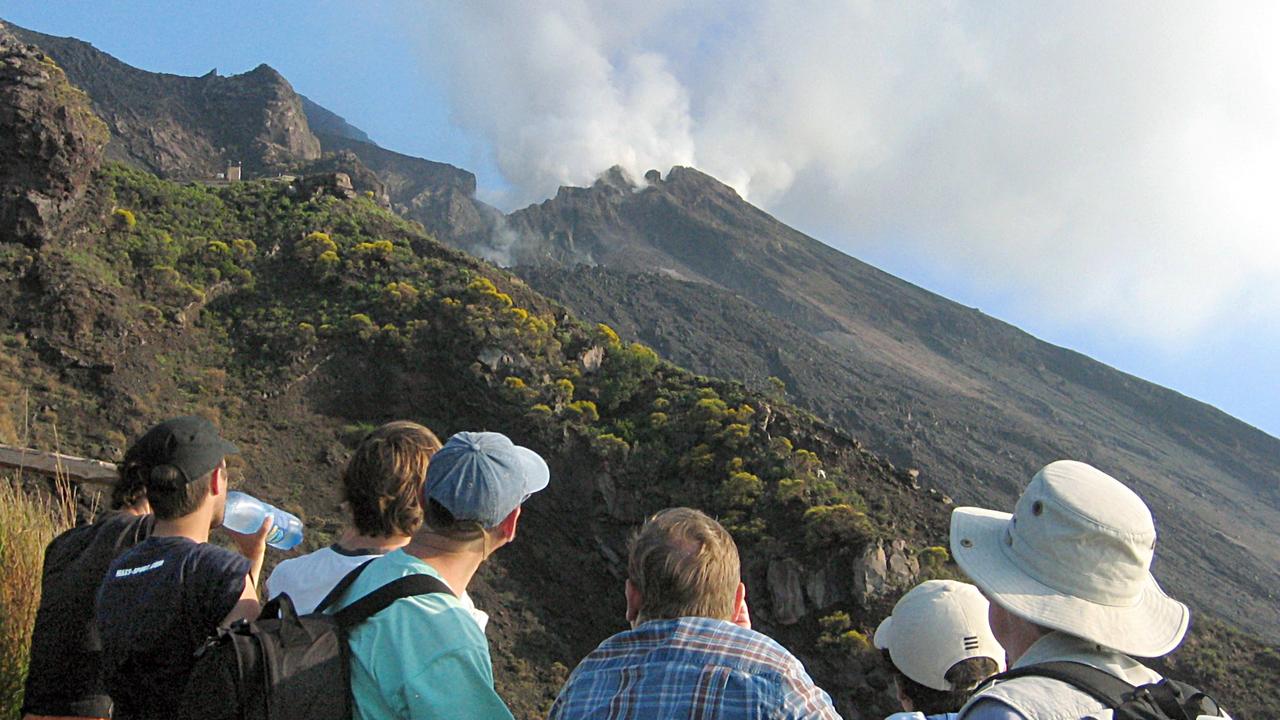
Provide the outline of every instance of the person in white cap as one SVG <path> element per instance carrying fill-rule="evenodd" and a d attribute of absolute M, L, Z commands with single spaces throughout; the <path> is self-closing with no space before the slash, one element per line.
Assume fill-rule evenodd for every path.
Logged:
<path fill-rule="evenodd" d="M 915 587 L 899 600 L 890 616 L 881 622 L 874 635 L 874 645 L 883 651 L 895 681 L 898 698 L 905 712 L 892 714 L 887 720 L 940 720 L 953 718 L 979 684 L 995 673 L 1003 671 L 1005 652 L 996 639 L 988 623 L 988 601 L 974 585 L 950 580 L 929 580 Z"/>
<path fill-rule="evenodd" d="M 990 625 L 1006 652 L 1012 669 L 978 691 L 960 711 L 960 720 L 1025 720 L 1111 718 L 1114 705 L 1099 697 L 1121 698 L 1126 695 L 1101 689 L 1103 682 L 1132 692 L 1135 686 L 1168 687 L 1159 675 L 1130 656 L 1159 658 L 1179 646 L 1188 627 L 1189 608 L 1165 594 L 1150 571 L 1157 536 L 1148 506 L 1132 490 L 1101 471 L 1078 461 L 1055 461 L 1037 473 L 1019 499 L 1012 514 L 970 507 L 953 510 L 949 542 L 956 562 L 990 600 Z M 1204 697 L 1211 710 L 1190 715 L 1218 716 L 1216 704 Z M 1092 678 L 1087 684 L 1080 681 L 1081 673 Z"/>

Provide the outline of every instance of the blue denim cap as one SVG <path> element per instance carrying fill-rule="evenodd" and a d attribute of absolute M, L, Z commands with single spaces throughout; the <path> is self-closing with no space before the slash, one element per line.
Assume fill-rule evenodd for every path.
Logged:
<path fill-rule="evenodd" d="M 495 527 L 530 495 L 546 487 L 549 480 L 549 467 L 536 452 L 514 444 L 504 435 L 492 432 L 460 432 L 449 438 L 442 448 L 433 455 L 428 466 L 425 495 L 441 504 L 458 520 L 478 521 L 485 528 Z"/>

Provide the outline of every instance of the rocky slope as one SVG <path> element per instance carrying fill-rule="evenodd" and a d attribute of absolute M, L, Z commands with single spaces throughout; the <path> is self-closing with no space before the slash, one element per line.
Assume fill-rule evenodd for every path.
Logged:
<path fill-rule="evenodd" d="M 0 22 L 0 126 L 8 130 L 0 136 L 0 239 L 36 246 L 52 238 L 68 224 L 88 182 L 90 174 L 98 167 L 108 135 L 104 124 L 91 112 L 89 97 L 69 83 L 63 70 L 38 48 L 23 43 Z"/>
<path fill-rule="evenodd" d="M 146 72 L 129 66 L 77 39 L 56 37 L 11 26 L 11 31 L 25 42 L 37 45 L 63 68 L 72 83 L 90 95 L 95 113 L 106 122 L 112 135 L 105 152 L 109 159 L 128 163 L 168 178 L 212 178 L 230 163 L 240 162 L 248 175 L 270 173 L 292 163 L 320 158 L 320 141 L 310 132 L 300 98 L 281 75 L 264 64 L 242 75 L 223 77 L 213 71 L 199 78 Z"/>
<path fill-rule="evenodd" d="M 794 398 L 889 454 L 896 464 L 921 470 L 920 481 L 965 502 L 1008 506 L 1031 472 L 1048 460 L 1067 456 L 1093 462 L 1133 485 L 1151 504 L 1161 530 L 1161 577 L 1177 595 L 1270 638 L 1280 637 L 1280 458 L 1280 441 L 1205 405 L 1029 336 L 1016 328 L 901 281 L 809 238 L 742 201 L 732 189 L 695 170 L 675 167 L 664 180 L 654 173 L 639 187 L 615 169 L 588 188 L 562 188 L 555 198 L 512 214 L 507 223 L 522 238 L 510 253 L 543 269 L 522 271 L 536 286 L 591 318 L 623 328 L 702 372 L 736 377 L 774 375 L 784 379 Z M 620 271 L 571 269 L 585 261 Z"/>

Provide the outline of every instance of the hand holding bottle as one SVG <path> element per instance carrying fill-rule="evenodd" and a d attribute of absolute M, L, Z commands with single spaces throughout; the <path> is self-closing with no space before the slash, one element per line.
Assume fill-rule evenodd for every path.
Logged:
<path fill-rule="evenodd" d="M 262 527 L 265 519 L 270 518 L 272 523 L 266 534 L 266 544 L 281 550 L 290 550 L 303 540 L 303 527 L 301 521 L 295 516 L 246 494 L 236 491 L 230 491 L 227 496 L 223 524 L 228 529 L 242 535 L 254 536 Z"/>

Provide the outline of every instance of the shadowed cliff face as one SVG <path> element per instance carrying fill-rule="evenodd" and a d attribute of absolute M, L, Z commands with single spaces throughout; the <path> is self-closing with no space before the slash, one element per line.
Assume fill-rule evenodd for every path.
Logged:
<path fill-rule="evenodd" d="M 476 182 L 473 173 L 449 165 L 390 151 L 371 142 L 367 135 L 337 115 L 299 95 L 279 73 L 264 64 L 242 75 L 189 77 L 147 72 L 130 66 L 80 40 L 56 37 L 16 27 L 12 31 L 26 42 L 36 44 L 65 68 L 69 79 L 91 96 L 94 111 L 108 123 L 112 134 L 105 156 L 172 179 L 208 179 L 225 170 L 228 163 L 241 162 L 246 177 L 280 172 L 319 171 L 333 162 L 315 163 L 322 155 L 350 153 L 377 176 L 381 189 L 366 181 L 361 188 L 383 193 L 399 215 L 421 222 L 434 235 L 457 246 L 477 246 L 501 236 L 502 213 L 475 198 Z M 367 172 L 339 159 L 354 180 Z"/>
<path fill-rule="evenodd" d="M 310 132 L 300 98 L 281 75 L 264 64 L 240 76 L 222 77 L 212 73 L 197 78 L 146 72 L 133 68 L 79 40 L 51 36 L 14 27 L 13 34 L 47 52 L 65 70 L 70 81 L 91 96 L 94 110 L 107 124 L 112 134 L 105 153 L 108 159 L 125 162 L 169 178 L 208 178 L 225 170 L 228 163 L 241 162 L 247 175 L 269 173 L 291 163 L 320 158 L 320 141 Z"/>
<path fill-rule="evenodd" d="M 562 188 L 554 199 L 513 213 L 507 222 L 520 236 L 510 255 L 539 267 L 521 271 L 531 284 L 591 319 L 609 323 L 700 372 L 747 379 L 782 378 L 792 398 L 887 453 L 897 465 L 920 469 L 920 481 L 967 503 L 1008 508 L 1033 471 L 1056 458 L 1088 460 L 1135 487 L 1153 509 L 1161 535 L 1157 574 L 1173 594 L 1273 639 L 1280 635 L 1280 441 L 1207 405 L 1120 372 L 883 273 L 793 230 L 743 201 L 732 189 L 695 170 L 675 167 L 664 180 L 655 173 L 636 184 L 614 169 L 589 188 Z M 576 263 L 599 265 L 595 270 L 571 267 Z"/>
<path fill-rule="evenodd" d="M 108 135 L 105 127 L 90 109 L 88 97 L 69 83 L 64 72 L 43 52 L 20 41 L 0 22 L 0 126 L 6 129 L 0 136 L 0 241 L 15 241 L 34 246 L 47 242 L 63 227 L 83 195 L 90 176 L 99 163 Z"/>

